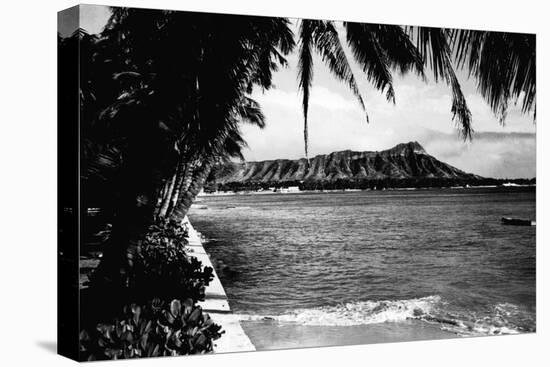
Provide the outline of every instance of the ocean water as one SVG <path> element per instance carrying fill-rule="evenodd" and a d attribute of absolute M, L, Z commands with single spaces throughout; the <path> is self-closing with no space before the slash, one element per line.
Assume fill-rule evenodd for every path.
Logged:
<path fill-rule="evenodd" d="M 499 222 L 502 216 L 535 219 L 535 189 L 515 188 L 479 188 L 475 189 L 447 189 L 249 195 L 206 196 L 191 210 L 189 216 L 195 228 L 204 235 L 206 249 L 214 263 L 221 262 L 218 271 L 233 310 L 245 322 L 262 322 L 262 329 L 298 326 L 309 328 L 316 333 L 332 330 L 354 330 L 360 326 L 375 328 L 385 325 L 410 331 L 411 322 L 434 327 L 461 336 L 489 335 L 534 332 L 536 327 L 536 290 L 535 281 L 536 227 L 504 226 Z M 269 343 L 267 330 L 261 343 Z"/>

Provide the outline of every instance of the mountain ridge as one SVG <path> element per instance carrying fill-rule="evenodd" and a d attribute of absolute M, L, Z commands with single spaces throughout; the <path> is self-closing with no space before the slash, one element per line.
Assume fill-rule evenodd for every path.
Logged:
<path fill-rule="evenodd" d="M 279 183 L 292 182 L 322 182 L 351 181 L 355 182 L 388 179 L 398 180 L 403 179 L 424 179 L 471 180 L 483 179 L 483 177 L 463 171 L 439 160 L 427 153 L 420 143 L 412 141 L 407 143 L 401 143 L 389 149 L 378 151 L 357 151 L 347 150 L 317 155 L 311 159 L 308 166 L 306 158 L 294 159 L 279 159 L 259 161 L 237 162 L 231 162 L 216 167 L 209 181 L 221 184 Z"/>

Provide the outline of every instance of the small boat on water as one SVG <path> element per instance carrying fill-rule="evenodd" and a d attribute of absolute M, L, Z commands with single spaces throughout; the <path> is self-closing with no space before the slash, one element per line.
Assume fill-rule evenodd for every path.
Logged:
<path fill-rule="evenodd" d="M 526 226 L 535 226 L 537 222 L 526 219 L 521 219 L 506 217 L 502 217 L 501 222 L 503 225 L 507 225 Z"/>

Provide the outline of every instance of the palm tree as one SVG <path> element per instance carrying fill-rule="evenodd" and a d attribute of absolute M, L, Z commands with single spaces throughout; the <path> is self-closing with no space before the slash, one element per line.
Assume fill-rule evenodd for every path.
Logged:
<path fill-rule="evenodd" d="M 286 19 L 236 16 L 115 8 L 109 23 L 95 45 L 97 55 L 106 50 L 100 62 L 118 66 L 110 81 L 116 93 L 109 104 L 90 116 L 91 136 L 100 136 L 93 162 L 104 162 L 108 152 L 114 153 L 118 165 L 111 176 L 112 188 L 116 194 L 111 206 L 114 219 L 110 250 L 104 254 L 101 268 L 110 280 L 117 277 L 125 263 L 129 266 L 132 249 L 144 235 L 156 217 L 182 217 L 202 185 L 213 163 L 227 155 L 238 155 L 243 142 L 238 131 L 240 122 L 251 122 L 263 127 L 264 119 L 257 103 L 248 97 L 255 86 L 265 89 L 271 88 L 272 72 L 287 62 L 284 57 L 294 46 L 293 36 Z"/>
<path fill-rule="evenodd" d="M 171 204 L 166 212 L 158 214 L 179 221 L 183 220 L 196 196 L 201 190 L 213 166 L 220 163 L 226 162 L 230 159 L 237 159 L 244 160 L 242 153 L 242 148 L 247 146 L 240 133 L 239 126 L 242 123 L 248 123 L 263 128 L 265 127 L 265 118 L 258 103 L 249 97 L 244 97 L 239 103 L 238 107 L 234 109 L 233 114 L 225 127 L 225 131 L 212 140 L 205 150 L 199 154 L 195 155 L 196 159 L 186 159 L 181 161 L 186 163 L 192 167 L 187 170 L 188 179 L 180 179 L 181 185 L 172 193 Z"/>
<path fill-rule="evenodd" d="M 244 160 L 241 149 L 247 145 L 241 136 L 239 126 L 242 122 L 252 124 L 261 128 L 265 128 L 265 118 L 259 107 L 258 103 L 249 97 L 243 97 L 238 107 L 234 109 L 222 131 L 201 150 L 194 150 L 180 156 L 180 160 L 171 179 L 167 180 L 159 196 L 155 213 L 156 218 L 169 218 L 177 221 L 181 221 L 189 209 L 192 202 L 189 198 L 194 199 L 202 187 L 213 165 L 226 161 L 232 158 Z"/>
<path fill-rule="evenodd" d="M 203 187 L 213 167 L 217 164 L 222 164 L 234 158 L 244 159 L 241 149 L 247 145 L 238 131 L 232 130 L 227 138 L 223 140 L 219 140 L 219 146 L 215 147 L 215 152 L 205 157 L 194 169 L 192 178 L 188 186 L 177 194 L 177 200 L 176 204 L 168 214 L 171 219 L 180 222 L 183 220 L 192 204 Z"/>

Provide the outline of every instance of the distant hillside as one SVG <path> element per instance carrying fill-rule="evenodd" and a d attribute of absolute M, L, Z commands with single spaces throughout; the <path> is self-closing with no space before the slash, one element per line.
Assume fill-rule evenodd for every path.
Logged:
<path fill-rule="evenodd" d="M 374 151 L 356 152 L 347 150 L 328 154 L 316 156 L 310 160 L 309 169 L 305 159 L 292 160 L 282 159 L 256 162 L 228 163 L 215 169 L 210 179 L 210 183 L 233 186 L 257 184 L 291 184 L 304 183 L 310 186 L 316 183 L 333 184 L 337 182 L 363 183 L 384 180 L 403 180 L 407 181 L 423 179 L 439 179 L 455 181 L 471 181 L 482 180 L 482 177 L 462 171 L 439 160 L 428 154 L 418 142 L 402 143 L 390 149 L 378 152 Z"/>

